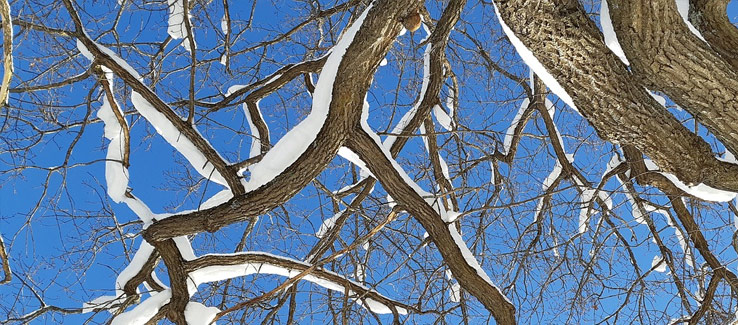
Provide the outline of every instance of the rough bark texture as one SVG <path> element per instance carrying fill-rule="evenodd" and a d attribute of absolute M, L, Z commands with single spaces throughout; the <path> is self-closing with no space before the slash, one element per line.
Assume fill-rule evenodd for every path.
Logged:
<path fill-rule="evenodd" d="M 415 5 L 413 0 L 390 2 L 379 2 L 371 10 L 347 51 L 339 67 L 333 90 L 333 97 L 325 123 L 314 141 L 295 163 L 269 183 L 251 192 L 235 197 L 228 202 L 217 207 L 184 215 L 178 215 L 156 222 L 144 232 L 144 237 L 149 241 L 157 241 L 182 235 L 206 231 L 213 232 L 232 223 L 252 218 L 264 213 L 285 202 L 315 178 L 335 156 L 353 126 L 358 123 L 364 98 L 376 69 L 402 27 L 399 20 Z"/>
<path fill-rule="evenodd" d="M 612 22 L 620 44 L 629 60 L 634 74 L 645 83 L 645 87 L 663 92 L 675 102 L 693 115 L 697 120 L 708 128 L 732 152 L 738 152 L 738 126 L 735 122 L 738 118 L 738 103 L 735 98 L 738 93 L 738 73 L 724 60 L 704 42 L 691 32 L 678 12 L 675 1 L 669 0 L 635 1 L 611 0 L 611 14 Z"/>
<path fill-rule="evenodd" d="M 407 210 L 426 230 L 438 249 L 449 268 L 461 286 L 479 300 L 492 314 L 498 324 L 515 324 L 515 308 L 498 289 L 481 277 L 473 267 L 468 264 L 457 244 L 454 240 L 446 223 L 442 220 L 440 215 L 410 186 L 394 168 L 373 139 L 361 128 L 357 128 L 353 133 L 349 141 L 350 148 L 363 158 L 374 175 L 376 175 L 383 186 L 392 197 L 402 203 L 403 208 Z"/>
<path fill-rule="evenodd" d="M 662 106 L 653 99 L 613 53 L 607 48 L 597 27 L 588 17 L 580 3 L 572 0 L 562 1 L 544 0 L 535 2 L 518 0 L 496 2 L 500 15 L 520 40 L 526 45 L 573 99 L 579 110 L 603 138 L 617 143 L 632 144 L 649 156 L 664 170 L 674 174 L 687 183 L 705 183 L 716 188 L 738 190 L 737 166 L 723 163 L 714 158 L 711 148 L 704 140 L 687 129 Z"/>
<path fill-rule="evenodd" d="M 729 0 L 691 0 L 690 5 L 689 20 L 699 31 L 714 51 L 718 52 L 722 58 L 732 65 L 733 69 L 738 69 L 738 30 L 730 21 L 727 15 L 726 11 Z"/>

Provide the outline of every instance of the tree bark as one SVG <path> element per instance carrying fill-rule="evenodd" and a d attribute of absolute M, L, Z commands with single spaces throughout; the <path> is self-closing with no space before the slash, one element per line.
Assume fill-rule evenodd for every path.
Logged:
<path fill-rule="evenodd" d="M 607 48 L 597 27 L 589 18 L 580 3 L 574 0 L 559 1 L 543 0 L 534 2 L 519 0 L 495 1 L 501 17 L 505 22 L 516 22 L 507 25 L 534 55 L 572 98 L 578 109 L 603 139 L 622 144 L 632 144 L 653 159 L 661 169 L 674 174 L 687 184 L 703 183 L 719 189 L 738 191 L 738 166 L 716 160 L 708 143 L 690 131 L 647 93 L 643 84 L 630 73 L 619 59 Z"/>

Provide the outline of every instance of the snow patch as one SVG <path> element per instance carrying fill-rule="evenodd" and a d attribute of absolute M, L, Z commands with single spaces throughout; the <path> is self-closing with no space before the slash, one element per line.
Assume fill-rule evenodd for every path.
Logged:
<path fill-rule="evenodd" d="M 604 38 L 606 44 L 615 55 L 627 66 L 629 63 L 626 56 L 619 43 L 614 30 L 609 12 L 607 0 L 602 0 L 601 4 L 600 13 L 600 22 L 603 30 Z"/>
<path fill-rule="evenodd" d="M 502 29 L 525 63 L 538 75 L 548 88 L 568 105 L 578 112 L 578 111 L 571 97 L 551 74 L 547 70 L 534 55 L 513 32 L 504 21 L 501 16 L 496 4 L 494 4 L 495 10 Z"/>

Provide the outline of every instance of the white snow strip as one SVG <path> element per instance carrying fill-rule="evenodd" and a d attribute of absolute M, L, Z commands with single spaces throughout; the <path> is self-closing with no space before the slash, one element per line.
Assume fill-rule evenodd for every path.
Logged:
<path fill-rule="evenodd" d="M 127 298 L 123 296 L 101 296 L 89 302 L 84 302 L 82 309 L 82 313 L 87 313 L 95 311 L 95 309 L 106 309 L 111 307 L 115 305 L 123 303 Z M 112 312 L 112 309 L 107 311 Z"/>
<path fill-rule="evenodd" d="M 382 58 L 384 59 L 380 62 L 380 66 L 385 66 L 389 63 L 388 62 L 386 58 Z"/>
<path fill-rule="evenodd" d="M 557 179 L 560 175 L 562 170 L 562 166 L 558 160 L 556 160 L 556 164 L 553 169 L 550 173 L 544 180 L 542 184 L 542 189 L 544 192 L 548 190 L 553 183 L 555 179 Z M 535 211 L 534 216 L 534 222 L 538 222 L 543 206 L 543 196 L 538 201 Z"/>
<path fill-rule="evenodd" d="M 430 65 L 431 43 L 428 41 L 423 57 L 423 76 L 420 93 L 418 99 L 414 105 L 409 111 L 405 113 L 401 119 L 396 125 L 390 134 L 385 139 L 383 145 L 387 148 L 391 148 L 398 134 L 402 132 L 416 114 L 428 88 L 430 80 Z M 429 33 L 424 25 L 424 28 L 429 37 Z M 423 41 L 423 42 L 427 40 L 427 36 Z"/>
<path fill-rule="evenodd" d="M 523 60 L 546 85 L 549 89 L 573 109 L 578 112 L 578 111 L 572 99 L 569 95 L 558 82 L 546 69 L 528 48 L 517 37 L 503 20 L 500 15 L 499 10 L 495 3 L 495 11 L 501 26 L 504 32 Z"/>
<path fill-rule="evenodd" d="M 224 14 L 221 20 L 220 25 L 221 29 L 224 34 L 229 34 L 229 29 L 228 22 L 226 18 L 226 15 Z"/>
<path fill-rule="evenodd" d="M 186 261 L 190 261 L 195 259 L 196 257 L 190 242 L 187 236 L 180 236 L 172 238 L 179 251 L 182 258 Z"/>
<path fill-rule="evenodd" d="M 225 66 L 227 62 L 227 56 L 225 53 L 221 55 L 219 61 L 220 64 Z"/>
<path fill-rule="evenodd" d="M 243 88 L 248 87 L 245 85 L 232 85 L 234 86 L 230 86 L 227 90 L 225 96 L 229 96 L 234 93 Z"/>
<path fill-rule="evenodd" d="M 355 22 L 351 25 L 333 48 L 324 65 L 313 95 L 312 109 L 308 116 L 279 140 L 272 149 L 267 152 L 260 162 L 251 166 L 251 178 L 244 184 L 247 191 L 252 191 L 266 184 L 283 172 L 299 158 L 316 138 L 327 117 L 332 98 L 332 92 L 339 65 L 348 47 L 352 43 L 355 36 L 373 5 L 369 5 Z"/>
<path fill-rule="evenodd" d="M 510 150 L 516 129 L 525 111 L 528 107 L 531 101 L 527 98 L 523 100 L 523 101 L 514 118 L 513 119 L 511 124 L 506 131 L 503 143 L 503 150 L 504 156 L 508 154 Z"/>
<path fill-rule="evenodd" d="M 227 185 L 225 180 L 200 150 L 171 123 L 163 114 L 158 111 L 142 96 L 137 91 L 132 91 L 131 100 L 138 112 L 152 124 L 157 132 L 171 145 L 188 160 L 193 168 L 203 177 L 225 186 Z"/>
<path fill-rule="evenodd" d="M 93 55 L 82 42 L 78 39 L 76 41 L 77 47 L 81 54 L 86 58 L 91 61 L 94 61 L 94 57 Z"/>
<path fill-rule="evenodd" d="M 452 131 L 453 127 L 453 121 L 451 117 L 443 110 L 440 105 L 435 105 L 433 108 L 433 112 L 435 117 L 438 122 L 444 129 L 448 131 Z"/>
<path fill-rule="evenodd" d="M 713 188 L 702 183 L 696 185 L 690 186 L 680 181 L 675 175 L 664 172 L 659 172 L 669 179 L 675 185 L 685 192 L 700 199 L 713 202 L 727 202 L 736 198 L 736 193 Z M 657 165 L 647 158 L 644 161 L 647 168 L 652 171 L 660 171 Z"/>
<path fill-rule="evenodd" d="M 251 114 L 247 107 L 247 104 L 243 103 L 243 108 L 246 119 L 249 126 L 252 139 L 250 149 L 249 158 L 252 158 L 261 154 L 261 140 L 259 132 L 252 120 Z M 255 103 L 259 116 L 262 116 L 261 111 L 259 107 L 259 101 Z"/>
<path fill-rule="evenodd" d="M 626 65 L 629 65 L 627 58 L 619 43 L 614 30 L 609 12 L 608 4 L 606 0 L 602 0 L 601 4 L 600 17 L 600 22 L 603 30 L 604 38 L 606 44 L 611 51 L 618 56 L 621 61 Z"/>
<path fill-rule="evenodd" d="M 545 191 L 552 185 L 554 180 L 560 176 L 562 170 L 562 166 L 558 160 L 557 160 L 553 170 L 551 172 L 544 180 L 542 184 L 542 190 Z"/>
<path fill-rule="evenodd" d="M 657 94 L 653 92 L 648 89 L 646 89 L 649 94 L 658 102 L 661 106 L 666 107 L 666 100 L 664 97 Z"/>
<path fill-rule="evenodd" d="M 361 171 L 365 174 L 376 178 L 371 172 L 368 168 L 365 162 L 353 151 L 346 147 L 341 147 L 338 151 L 338 155 L 360 168 Z"/>
<path fill-rule="evenodd" d="M 667 219 L 668 225 L 672 227 L 683 251 L 685 255 L 685 263 L 691 267 L 694 267 L 691 248 L 687 243 L 685 234 L 683 233 L 681 228 L 677 226 L 676 222 L 670 215 Z M 686 202 L 684 202 L 684 198 L 680 198 L 685 206 L 686 206 Z"/>
<path fill-rule="evenodd" d="M 111 325 L 131 325 L 146 324 L 150 319 L 154 317 L 159 310 L 164 304 L 168 303 L 171 297 L 171 289 L 167 289 L 163 291 L 155 294 L 150 297 L 139 304 L 134 308 L 117 316 L 112 320 Z"/>
<path fill-rule="evenodd" d="M 104 136 L 110 140 L 106 157 L 105 170 L 105 175 L 108 195 L 115 203 L 124 203 L 145 223 L 151 222 L 154 217 L 154 215 L 147 205 L 133 195 L 125 195 L 128 190 L 129 176 L 128 170 L 123 164 L 124 154 L 126 150 L 124 138 L 124 131 L 119 122 L 107 97 L 103 95 L 103 103 L 98 111 L 97 115 L 104 123 Z M 111 88 L 113 87 L 113 72 L 106 67 L 103 67 L 104 74 Z M 117 107 L 119 114 L 124 115 L 116 101 L 115 106 Z M 82 43 L 78 39 L 78 45 L 82 49 L 86 49 Z"/>
<path fill-rule="evenodd" d="M 345 210 L 341 210 L 333 215 L 333 216 L 324 220 L 321 225 L 319 229 L 315 234 L 317 238 L 323 238 L 335 225 L 336 220 L 345 212 Z"/>
<path fill-rule="evenodd" d="M 281 266 L 264 263 L 244 263 L 235 265 L 210 266 L 199 269 L 190 273 L 191 288 L 190 289 L 191 294 L 196 291 L 196 287 L 203 283 L 219 281 L 244 276 L 255 274 L 267 274 L 284 276 L 289 278 L 297 276 L 302 271 L 286 268 Z M 308 273 L 302 280 L 308 281 L 333 291 L 344 292 L 345 289 L 343 285 Z M 361 305 L 371 311 L 380 314 L 387 314 L 392 313 L 392 308 L 370 298 L 361 298 L 364 300 L 355 300 L 356 303 Z M 258 252 L 258 254 L 262 254 L 304 265 L 308 268 L 310 265 L 299 261 L 266 253 Z M 346 279 L 357 286 L 374 293 L 376 292 L 356 282 Z M 398 314 L 407 314 L 407 310 L 398 307 Z M 344 277 L 330 271 L 324 270 L 323 271 L 343 278 Z M 355 292 L 349 290 L 349 295 L 355 295 Z M 253 254 L 257 252 L 248 252 L 244 254 Z"/>
<path fill-rule="evenodd" d="M 476 270 L 477 274 L 491 286 L 495 288 L 511 305 L 512 303 L 502 292 L 491 280 L 487 274 L 482 268 L 472 253 L 459 233 L 454 223 L 448 225 L 449 231 L 455 243 L 461 252 L 467 264 L 468 265 Z"/>
<path fill-rule="evenodd" d="M 447 107 L 449 111 L 448 115 L 451 117 L 454 115 L 454 112 L 456 108 L 454 104 L 454 99 L 455 93 L 453 89 L 449 89 L 449 94 L 447 98 L 446 99 L 446 107 Z"/>
<path fill-rule="evenodd" d="M 653 259 L 651 267 L 653 268 L 655 267 L 654 271 L 660 272 L 662 273 L 666 271 L 666 264 L 661 256 L 656 255 Z"/>
<path fill-rule="evenodd" d="M 588 227 L 587 221 L 588 222 L 591 215 L 587 213 L 589 210 L 589 205 L 593 198 L 596 191 L 595 189 L 587 188 L 583 187 L 580 196 L 581 204 L 579 218 L 579 224 L 578 229 L 580 234 L 585 233 Z"/>
<path fill-rule="evenodd" d="M 174 39 L 184 39 L 188 37 L 188 31 L 186 27 L 185 20 L 185 15 L 184 0 L 168 0 L 169 11 L 168 28 L 168 34 Z M 187 39 L 181 43 L 189 53 L 191 52 L 190 43 Z M 191 18 L 187 17 L 188 21 Z"/>
<path fill-rule="evenodd" d="M 455 303 L 459 303 L 461 299 L 461 295 L 460 290 L 461 288 L 459 283 L 455 281 L 451 286 L 449 290 L 450 298 L 451 301 Z"/>
<path fill-rule="evenodd" d="M 210 324 L 220 310 L 215 307 L 208 307 L 200 303 L 190 301 L 186 306 L 184 312 L 187 323 L 191 325 L 203 325 Z"/>
<path fill-rule="evenodd" d="M 676 0 L 677 9 L 680 15 L 687 26 L 691 32 L 703 41 L 706 42 L 704 38 L 698 30 L 693 26 L 689 20 L 689 0 Z"/>
<path fill-rule="evenodd" d="M 117 296 L 123 296 L 124 294 L 123 289 L 126 283 L 132 279 L 143 267 L 145 263 L 151 255 L 154 249 L 149 243 L 144 240 L 142 240 L 139 247 L 130 263 L 126 266 L 124 270 L 120 272 L 116 279 L 115 286 Z"/>
<path fill-rule="evenodd" d="M 491 173 L 490 180 L 490 184 L 496 184 L 495 181 L 495 167 L 493 162 L 491 160 L 490 162 L 490 175 Z"/>
<path fill-rule="evenodd" d="M 119 57 L 116 53 L 106 47 L 99 44 L 92 40 L 92 38 L 84 31 L 85 38 L 91 42 L 102 52 L 108 56 L 112 59 L 120 66 L 137 79 L 142 80 L 140 74 L 124 60 Z M 77 42 L 77 46 L 81 54 L 92 61 L 94 57 L 92 54 L 78 38 Z"/>

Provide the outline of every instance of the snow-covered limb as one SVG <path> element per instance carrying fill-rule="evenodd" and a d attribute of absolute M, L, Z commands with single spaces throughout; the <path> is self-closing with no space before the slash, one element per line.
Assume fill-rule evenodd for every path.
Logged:
<path fill-rule="evenodd" d="M 607 0 L 602 0 L 601 4 L 600 15 L 600 21 L 603 31 L 604 39 L 606 44 L 614 54 L 616 54 L 621 61 L 626 65 L 630 65 L 619 43 L 614 30 L 610 16 Z"/>
<path fill-rule="evenodd" d="M 13 37 L 12 18 L 10 12 L 10 5 L 8 0 L 0 0 L 0 16 L 2 19 L 3 43 L 3 70 L 4 68 L 2 83 L 0 86 L 0 104 L 8 104 L 10 82 L 12 77 L 14 68 L 13 63 Z"/>
<path fill-rule="evenodd" d="M 185 39 L 182 44 L 188 52 L 192 52 L 191 44 L 189 40 L 191 31 L 187 26 L 192 24 L 191 23 L 190 15 L 186 6 L 186 0 L 168 0 L 169 13 L 168 24 L 168 34 L 174 39 Z"/>
<path fill-rule="evenodd" d="M 353 135 L 349 143 L 349 147 L 367 162 L 370 169 L 374 171 L 382 171 L 382 173 L 375 173 L 387 191 L 393 198 L 398 199 L 413 217 L 420 222 L 429 233 L 431 238 L 435 243 L 444 259 L 463 288 L 477 298 L 497 319 L 512 319 L 515 310 L 498 288 L 491 284 L 490 278 L 484 272 L 473 257 L 458 233 L 453 223 L 449 227 L 443 220 L 443 215 L 433 207 L 433 202 L 427 202 L 423 197 L 424 192 L 407 175 L 392 157 L 387 148 L 383 146 L 377 135 L 370 128 L 363 119 L 361 133 L 358 129 Z"/>
<path fill-rule="evenodd" d="M 508 155 L 510 148 L 512 144 L 514 135 L 518 133 L 517 129 L 519 124 L 523 118 L 525 112 L 528 111 L 530 101 L 527 97 L 521 104 L 516 114 L 506 132 L 503 143 L 503 154 Z"/>
<path fill-rule="evenodd" d="M 494 4 L 496 13 L 502 29 L 516 50 L 519 55 L 528 66 L 531 69 L 541 78 L 549 89 L 574 110 L 578 111 L 571 97 L 563 88 L 559 83 L 547 70 L 534 55 L 514 33 L 503 20 L 498 9 L 496 4 Z"/>
<path fill-rule="evenodd" d="M 313 266 L 307 263 L 288 258 L 261 252 L 246 252 L 240 253 L 223 255 L 211 254 L 205 255 L 187 263 L 187 270 L 190 276 L 190 285 L 196 288 L 199 284 L 255 274 L 264 274 L 279 275 L 292 278 Z M 373 290 L 334 272 L 319 268 L 313 268 L 309 274 L 305 275 L 302 279 L 334 291 L 344 292 L 348 290 L 350 296 L 354 297 L 356 303 L 373 312 L 381 314 L 393 313 L 393 308 L 400 314 L 405 314 L 410 310 L 415 310 L 415 308 L 393 300 L 384 296 Z"/>
<path fill-rule="evenodd" d="M 242 188 L 236 173 L 228 169 L 228 164 L 202 135 L 196 130 L 195 126 L 188 123 L 180 117 L 148 87 L 143 83 L 140 75 L 124 60 L 119 57 L 111 50 L 95 42 L 87 35 L 83 33 L 84 37 L 78 38 L 78 46 L 83 54 L 89 58 L 93 58 L 111 70 L 133 88 L 132 99 L 136 107 L 144 117 L 154 119 L 149 121 L 165 139 L 181 153 L 202 176 L 228 186 L 233 190 L 240 193 Z M 72 15 L 72 19 L 79 30 L 84 30 L 81 22 L 76 13 Z"/>
<path fill-rule="evenodd" d="M 403 116 L 395 126 L 390 134 L 389 133 L 382 144 L 388 149 L 392 147 L 398 135 L 402 134 L 408 127 L 417 114 L 420 107 L 426 97 L 426 95 L 430 81 L 431 59 L 431 54 L 432 44 L 429 42 L 426 46 L 423 56 L 423 74 L 421 88 L 418 98 L 412 108 L 407 112 Z M 423 28 L 430 37 L 427 27 L 423 24 Z M 428 38 L 427 36 L 424 41 Z"/>

